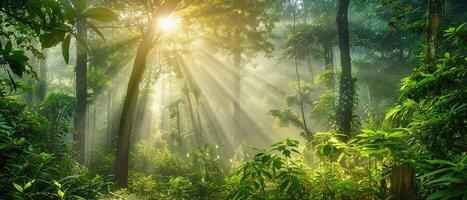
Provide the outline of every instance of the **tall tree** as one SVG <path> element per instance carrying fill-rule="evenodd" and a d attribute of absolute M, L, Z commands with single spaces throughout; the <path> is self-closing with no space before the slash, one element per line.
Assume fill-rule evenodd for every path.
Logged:
<path fill-rule="evenodd" d="M 146 66 L 146 60 L 149 52 L 152 48 L 155 37 L 160 33 L 155 25 L 159 17 L 170 15 L 177 7 L 180 4 L 181 0 L 175 0 L 171 1 L 165 1 L 164 3 L 160 2 L 152 8 L 151 18 L 148 21 L 140 43 L 138 48 L 129 81 L 123 106 L 118 137 L 117 152 L 115 165 L 116 165 L 115 177 L 117 182 L 117 187 L 126 187 L 128 184 L 128 172 L 129 156 L 130 140 L 134 114 L 138 100 L 139 88 Z"/>
<path fill-rule="evenodd" d="M 441 0 L 428 0 L 428 15 L 427 40 L 426 49 L 427 47 L 426 54 L 427 54 L 426 61 L 430 66 L 434 65 L 436 61 L 438 41 L 442 15 L 443 7 L 443 1 Z"/>
<path fill-rule="evenodd" d="M 37 102 L 42 102 L 45 98 L 46 94 L 47 80 L 47 64 L 48 50 L 46 49 L 42 49 L 43 59 L 42 58 L 39 64 L 39 82 L 37 88 Z"/>
<path fill-rule="evenodd" d="M 75 131 L 73 137 L 76 144 L 75 148 L 76 158 L 78 163 L 84 164 L 85 158 L 84 154 L 86 147 L 86 124 L 87 102 L 87 53 L 86 48 L 83 43 L 77 41 L 77 54 L 75 71 L 76 75 L 75 86 L 76 92 L 75 96 L 77 101 L 74 124 Z M 80 16 L 76 23 L 76 27 L 79 38 L 86 40 L 88 34 L 87 29 L 86 18 Z M 75 5 L 79 8 L 85 8 L 87 4 L 86 0 L 78 1 L 79 5 Z"/>
<path fill-rule="evenodd" d="M 351 69 L 350 49 L 349 40 L 349 33 L 348 10 L 350 0 L 339 0 L 338 9 L 336 20 L 338 28 L 339 47 L 340 51 L 341 69 L 341 73 L 339 92 L 339 97 L 337 110 L 336 115 L 336 124 L 338 132 L 350 136 L 352 129 L 353 105 L 353 100 L 354 88 Z"/>

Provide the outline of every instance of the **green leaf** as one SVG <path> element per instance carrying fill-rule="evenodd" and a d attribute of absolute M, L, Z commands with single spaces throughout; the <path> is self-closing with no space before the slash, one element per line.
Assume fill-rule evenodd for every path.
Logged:
<path fill-rule="evenodd" d="M 14 73 L 20 77 L 22 77 L 23 72 L 26 70 L 27 61 L 30 59 L 28 57 L 24 55 L 25 52 L 21 50 L 13 50 L 9 55 L 6 59 L 10 67 L 10 68 L 13 72 Z"/>
<path fill-rule="evenodd" d="M 441 190 L 434 193 L 427 197 L 427 200 L 442 199 L 450 199 L 454 197 L 459 196 L 463 194 L 467 193 L 465 190 L 467 188 L 454 188 L 456 189 L 451 189 Z"/>
<path fill-rule="evenodd" d="M 87 24 L 88 26 L 89 27 L 103 40 L 105 41 L 105 38 L 103 33 L 93 24 L 88 22 Z"/>
<path fill-rule="evenodd" d="M 326 146 L 325 144 L 321 150 L 321 154 L 324 156 L 329 156 L 331 154 L 332 150 L 332 146 L 330 144 L 326 144 Z"/>
<path fill-rule="evenodd" d="M 429 160 L 428 162 L 432 164 L 437 164 L 448 165 L 455 166 L 456 164 L 446 160 Z"/>
<path fill-rule="evenodd" d="M 71 36 L 69 35 L 67 35 L 62 43 L 62 47 L 61 45 L 62 50 L 62 54 L 66 64 L 70 63 L 69 62 L 69 49 Z"/>
<path fill-rule="evenodd" d="M 290 157 L 291 153 L 291 151 L 289 150 L 285 150 L 281 153 L 283 153 L 285 157 Z"/>
<path fill-rule="evenodd" d="M 19 185 L 15 183 L 13 183 L 13 185 L 18 191 L 22 193 L 23 192 L 23 188 Z"/>
<path fill-rule="evenodd" d="M 88 18 L 97 20 L 103 22 L 109 22 L 116 21 L 118 20 L 118 16 L 115 12 L 110 9 L 103 7 L 91 7 L 83 10 L 81 14 L 85 17 Z"/>
<path fill-rule="evenodd" d="M 5 46 L 5 50 L 6 52 L 10 52 L 12 49 L 12 43 L 10 39 Z"/>
<path fill-rule="evenodd" d="M 65 194 L 62 190 L 58 189 L 57 193 L 59 197 L 63 198 Z"/>
<path fill-rule="evenodd" d="M 437 170 L 436 170 L 429 173 L 423 175 L 418 178 L 422 178 L 430 176 L 441 173 L 447 171 L 451 170 L 451 168 L 445 168 Z"/>
<path fill-rule="evenodd" d="M 32 187 L 32 185 L 35 181 L 35 179 L 32 180 L 25 184 L 24 189 L 25 190 L 29 188 L 31 185 Z"/>
<path fill-rule="evenodd" d="M 78 44 L 78 45 L 82 45 L 85 49 L 87 51 L 89 51 L 89 46 L 86 39 L 85 39 L 78 34 L 73 34 L 73 35 L 75 38 Z"/>

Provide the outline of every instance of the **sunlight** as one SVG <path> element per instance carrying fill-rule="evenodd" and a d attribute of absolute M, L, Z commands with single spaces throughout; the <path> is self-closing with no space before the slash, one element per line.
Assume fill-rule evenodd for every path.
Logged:
<path fill-rule="evenodd" d="M 158 22 L 158 25 L 160 29 L 164 32 L 169 33 L 167 32 L 172 32 L 180 28 L 181 24 L 181 18 L 176 17 L 172 16 L 165 16 L 167 17 L 160 18 Z"/>

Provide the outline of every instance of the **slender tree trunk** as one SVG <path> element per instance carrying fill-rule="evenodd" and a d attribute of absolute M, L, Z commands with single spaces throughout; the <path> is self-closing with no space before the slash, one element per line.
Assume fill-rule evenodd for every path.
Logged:
<path fill-rule="evenodd" d="M 329 87 L 333 92 L 335 88 L 335 82 L 333 61 L 334 57 L 333 54 L 333 50 L 332 45 L 328 44 L 326 44 L 324 50 L 324 58 L 325 70 L 327 70 L 333 72 L 332 76 L 330 77 L 331 81 Z"/>
<path fill-rule="evenodd" d="M 75 143 L 75 147 L 76 159 L 78 163 L 83 164 L 85 160 L 86 138 L 86 124 L 87 102 L 87 53 L 85 47 L 77 41 L 77 56 L 75 72 L 76 72 L 76 94 L 77 104 L 75 116 L 74 125 L 75 131 L 73 137 Z M 81 38 L 86 39 L 87 37 L 87 28 L 85 18 L 80 18 L 77 22 L 77 31 Z"/>
<path fill-rule="evenodd" d="M 297 81 L 298 97 L 302 122 L 302 123 L 304 134 L 303 136 L 307 139 L 309 139 L 311 135 L 311 134 L 308 130 L 307 122 L 305 114 L 304 105 L 302 99 L 301 79 L 300 76 L 298 64 L 297 53 L 298 53 L 296 48 L 294 48 L 294 60 L 295 70 Z M 296 35 L 296 1 L 293 1 L 294 5 L 293 6 L 293 10 L 292 14 L 293 18 L 293 34 Z"/>
<path fill-rule="evenodd" d="M 164 79 L 161 85 L 161 96 L 160 105 L 165 105 L 166 101 L 166 92 L 167 82 L 169 82 L 168 76 L 166 79 Z M 160 117 L 160 122 L 159 129 L 161 130 L 165 130 L 166 126 L 166 109 L 162 107 Z"/>
<path fill-rule="evenodd" d="M 34 89 L 32 88 L 28 88 L 30 89 L 26 90 L 25 95 L 25 101 L 26 105 L 30 106 L 28 107 L 33 107 L 34 102 L 33 101 L 34 93 Z M 34 85 L 34 81 L 33 78 L 29 77 L 27 79 L 27 84 L 30 86 Z"/>
<path fill-rule="evenodd" d="M 310 72 L 311 77 L 310 81 L 312 82 L 310 83 L 314 83 L 315 74 L 314 73 L 312 62 L 312 57 L 310 53 L 309 55 L 307 55 L 305 59 Z"/>
<path fill-rule="evenodd" d="M 152 47 L 152 43 L 154 38 L 154 32 L 153 28 L 149 28 L 147 33 L 144 36 L 138 48 L 132 72 L 129 81 L 121 116 L 117 148 L 116 172 L 115 177 L 117 182 L 117 186 L 122 188 L 127 187 L 128 181 L 128 165 L 130 141 L 133 118 L 135 113 L 136 106 L 138 101 L 139 90 L 140 90 L 139 86 L 146 67 L 146 59 L 148 54 Z"/>
<path fill-rule="evenodd" d="M 106 142 L 106 149 L 111 149 L 112 145 L 112 140 L 113 136 L 112 131 L 113 133 L 113 122 L 112 115 L 113 110 L 112 108 L 113 102 L 112 97 L 113 99 L 112 91 L 112 87 L 108 90 L 107 105 L 107 117 L 106 115 L 107 121 L 107 132 L 105 140 Z"/>
<path fill-rule="evenodd" d="M 337 131 L 348 136 L 346 139 L 350 136 L 352 129 L 353 101 L 353 82 L 351 74 L 351 65 L 350 54 L 349 39 L 348 18 L 348 14 L 349 0 L 339 0 L 339 5 L 336 20 L 338 26 L 338 30 L 341 65 L 341 73 L 342 73 L 340 81 L 340 91 L 338 106 L 336 114 L 337 126 Z"/>
<path fill-rule="evenodd" d="M 192 124 L 193 130 L 193 131 L 195 134 L 196 143 L 196 147 L 201 147 L 203 140 L 200 134 L 197 120 L 195 116 L 195 112 L 191 95 L 189 92 L 185 92 L 185 93 L 187 100 L 188 108 L 190 116 L 190 120 Z"/>
<path fill-rule="evenodd" d="M 325 69 L 328 70 L 332 70 L 333 64 L 333 58 L 332 45 L 330 45 L 326 44 L 324 48 L 324 59 Z"/>
<path fill-rule="evenodd" d="M 164 4 L 154 10 L 152 18 L 149 22 L 146 31 L 143 35 L 141 43 L 139 45 L 136 55 L 135 60 L 127 89 L 122 111 L 119 131 L 117 149 L 115 178 L 117 182 L 117 187 L 124 188 L 122 187 L 127 187 L 128 183 L 129 152 L 131 133 L 132 126 L 139 93 L 139 88 L 146 66 L 146 61 L 148 53 L 152 49 L 154 37 L 156 36 L 156 24 L 158 16 L 165 16 L 170 14 L 177 7 L 181 0 L 173 0 L 169 1 L 165 1 Z"/>
<path fill-rule="evenodd" d="M 234 52 L 234 67 L 233 82 L 234 86 L 233 91 L 234 98 L 233 99 L 233 122 L 235 134 L 237 138 L 235 139 L 245 139 L 240 137 L 242 133 L 242 129 L 240 119 L 241 121 L 241 107 L 240 103 L 241 97 L 241 91 L 240 87 L 241 81 L 241 73 L 242 69 L 241 58 L 241 53 L 239 50 Z"/>
<path fill-rule="evenodd" d="M 36 91 L 35 92 L 35 88 L 31 87 L 32 88 L 28 88 L 28 90 L 25 90 L 24 97 L 25 104 L 30 107 L 33 107 L 34 102 L 34 98 L 33 98 Z M 30 55 L 31 59 L 32 67 L 34 71 L 37 71 L 37 67 L 39 64 L 39 59 L 33 55 Z M 34 78 L 31 76 L 27 76 L 29 77 L 26 77 L 28 87 L 29 86 L 33 86 L 35 81 L 34 82 Z"/>
<path fill-rule="evenodd" d="M 438 41 L 442 15 L 443 7 L 443 1 L 441 0 L 428 0 L 428 11 L 429 15 L 428 19 L 427 36 L 426 53 L 427 53 L 426 61 L 429 66 L 433 67 L 436 62 Z"/>
<path fill-rule="evenodd" d="M 44 100 L 46 95 L 47 79 L 47 64 L 48 50 L 46 49 L 42 49 L 42 53 L 44 57 L 40 62 L 39 65 L 39 81 L 37 91 L 37 102 L 40 103 Z"/>
<path fill-rule="evenodd" d="M 203 131 L 201 117 L 200 111 L 199 96 L 195 96 L 194 102 L 196 107 L 196 119 L 197 123 L 198 133 L 200 135 L 201 139 L 201 141 L 204 141 L 203 135 Z"/>

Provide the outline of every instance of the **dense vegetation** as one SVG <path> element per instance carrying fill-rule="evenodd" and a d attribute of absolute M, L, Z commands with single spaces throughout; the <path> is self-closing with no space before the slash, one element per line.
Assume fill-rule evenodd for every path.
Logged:
<path fill-rule="evenodd" d="M 467 138 L 466 134 L 467 94 L 467 1 L 457 0 L 227 0 L 1 0 L 0 9 L 0 199 L 277 199 L 291 200 L 326 199 L 467 199 Z"/>

